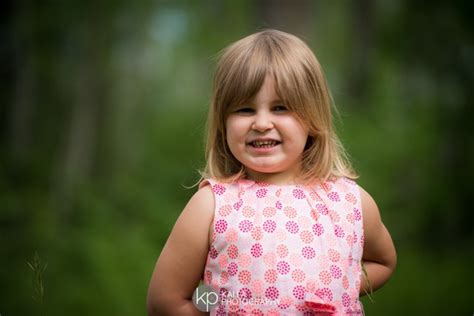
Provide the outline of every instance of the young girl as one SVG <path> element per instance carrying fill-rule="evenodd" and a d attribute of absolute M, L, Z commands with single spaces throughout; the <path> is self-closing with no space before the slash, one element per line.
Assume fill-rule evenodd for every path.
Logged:
<path fill-rule="evenodd" d="M 295 36 L 275 30 L 265 30 L 237 41 L 224 50 L 216 70 L 209 119 L 204 179 L 178 219 L 158 260 L 150 284 L 148 296 L 149 315 L 197 315 L 201 313 L 191 298 L 201 279 L 212 292 L 205 297 L 212 304 L 211 315 L 314 315 L 322 313 L 336 315 L 363 314 L 359 296 L 381 286 L 388 280 L 396 265 L 396 254 L 390 235 L 381 220 L 378 208 L 370 195 L 353 181 L 355 176 L 332 126 L 331 99 L 321 67 L 312 52 L 304 42 Z"/>

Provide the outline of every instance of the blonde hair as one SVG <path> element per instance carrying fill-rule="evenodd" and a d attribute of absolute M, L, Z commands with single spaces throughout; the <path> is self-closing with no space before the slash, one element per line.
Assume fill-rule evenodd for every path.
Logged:
<path fill-rule="evenodd" d="M 232 44 L 223 50 L 220 56 L 215 74 L 207 125 L 206 154 L 206 166 L 201 175 L 205 178 L 211 177 L 224 181 L 232 181 L 246 176 L 244 166 L 232 155 L 226 140 L 226 121 L 229 107 L 249 102 L 258 93 L 267 75 L 273 76 L 276 93 L 287 107 L 309 128 L 309 136 L 303 153 L 301 181 L 306 183 L 324 181 L 334 177 L 347 177 L 353 179 L 357 177 L 351 166 L 344 149 L 334 130 L 332 109 L 335 109 L 321 66 L 310 48 L 296 36 L 276 30 L 265 30 L 246 37 Z"/>

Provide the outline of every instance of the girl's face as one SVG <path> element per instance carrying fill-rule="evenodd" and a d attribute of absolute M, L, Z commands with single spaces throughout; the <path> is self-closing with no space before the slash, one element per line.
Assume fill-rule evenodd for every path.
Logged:
<path fill-rule="evenodd" d="M 267 75 L 261 88 L 250 104 L 231 107 L 226 123 L 227 143 L 234 157 L 245 166 L 248 177 L 253 180 L 277 183 L 284 183 L 293 181 L 301 168 L 302 155 L 308 136 L 308 129 L 297 117 L 295 113 L 290 111 L 279 99 L 275 91 L 273 78 Z"/>

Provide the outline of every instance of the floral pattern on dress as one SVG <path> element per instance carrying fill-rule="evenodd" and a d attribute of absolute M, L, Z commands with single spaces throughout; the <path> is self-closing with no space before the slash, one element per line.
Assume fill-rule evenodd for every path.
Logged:
<path fill-rule="evenodd" d="M 276 185 L 248 180 L 241 180 L 231 183 L 224 183 L 209 179 L 204 182 L 211 185 L 215 200 L 215 211 L 212 225 L 213 237 L 203 276 L 204 282 L 226 297 L 211 311 L 211 315 L 315 315 L 322 312 L 338 315 L 359 315 L 363 313 L 358 297 L 361 274 L 361 261 L 363 249 L 363 237 L 362 215 L 359 188 L 355 182 L 346 178 L 339 178 L 312 186 L 294 185 Z"/>

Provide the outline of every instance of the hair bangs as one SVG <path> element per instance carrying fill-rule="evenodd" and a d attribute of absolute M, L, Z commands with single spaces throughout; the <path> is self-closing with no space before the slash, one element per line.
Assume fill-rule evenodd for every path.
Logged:
<path fill-rule="evenodd" d="M 261 88 L 267 75 L 271 70 L 270 59 L 265 49 L 261 45 L 257 45 L 252 49 L 242 50 L 238 56 L 227 56 L 225 53 L 221 62 L 225 64 L 228 58 L 234 58 L 232 64 L 228 69 L 224 81 L 219 82 L 222 87 L 222 99 L 218 102 L 223 108 L 223 114 L 227 115 L 229 110 L 232 106 L 244 104 L 251 101 Z"/>

